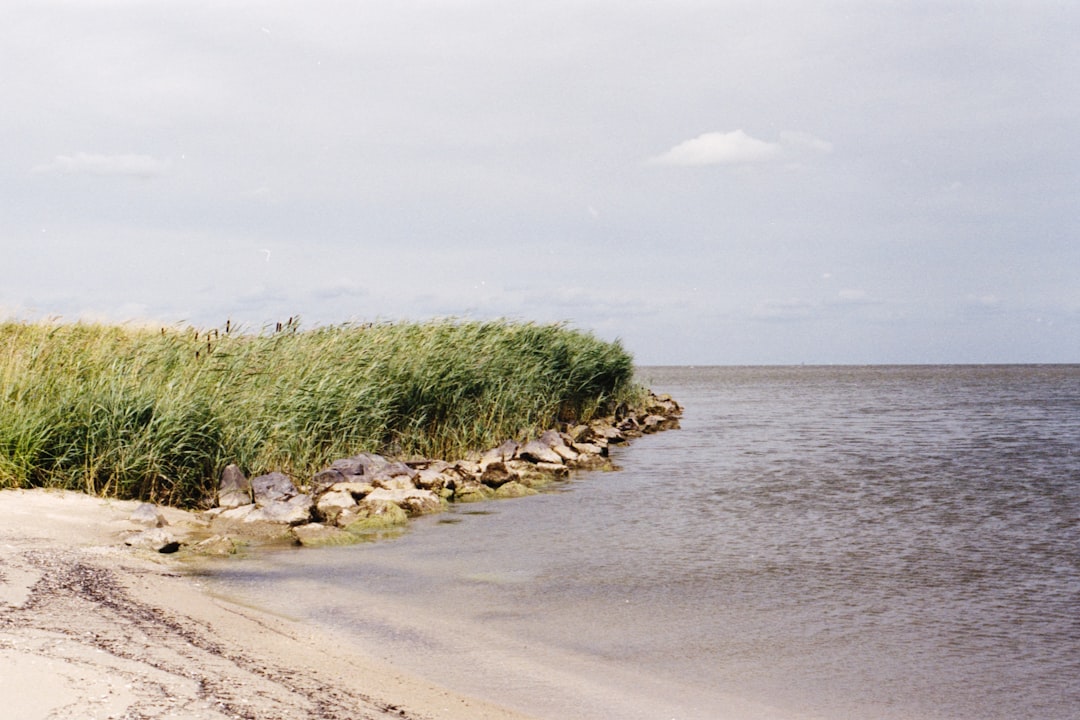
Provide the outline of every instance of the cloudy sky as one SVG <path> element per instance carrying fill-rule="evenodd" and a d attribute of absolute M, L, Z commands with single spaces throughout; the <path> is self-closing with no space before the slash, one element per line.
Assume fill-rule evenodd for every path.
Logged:
<path fill-rule="evenodd" d="M 0 316 L 81 318 L 223 325 L 227 318 L 255 328 L 299 313 L 305 324 L 442 317 L 560 320 L 622 342 L 645 364 L 1080 362 L 1080 5 L 1070 2 L 652 2 L 366 2 L 17 0 L 5 3 L 0 24 L 0 149 Z"/>

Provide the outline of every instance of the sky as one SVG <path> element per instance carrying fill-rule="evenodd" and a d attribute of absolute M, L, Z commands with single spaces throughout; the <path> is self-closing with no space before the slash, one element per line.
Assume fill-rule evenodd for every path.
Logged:
<path fill-rule="evenodd" d="M 299 314 L 304 325 L 445 318 L 562 322 L 621 343 L 646 365 L 1080 362 L 1080 4 L 1069 2 L 711 1 L 373 2 L 18 0 L 4 2 L 0 25 L 0 198 L 0 317 L 223 326 L 227 319 L 254 330 Z"/>

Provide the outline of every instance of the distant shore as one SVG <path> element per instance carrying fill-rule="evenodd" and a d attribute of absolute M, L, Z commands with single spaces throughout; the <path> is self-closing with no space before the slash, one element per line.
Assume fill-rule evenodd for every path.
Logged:
<path fill-rule="evenodd" d="M 198 581 L 197 569 L 173 557 L 126 548 L 123 539 L 141 527 L 129 519 L 139 503 L 104 500 L 73 492 L 38 490 L 0 490 L 0 694 L 5 700 L 5 716 L 21 718 L 163 718 L 180 716 L 194 720 L 224 720 L 228 718 L 342 720 L 393 718 L 524 720 L 523 715 L 409 677 L 360 654 L 311 627 L 213 596 Z M 183 524 L 188 514 L 181 510 L 161 508 L 170 523 Z"/>

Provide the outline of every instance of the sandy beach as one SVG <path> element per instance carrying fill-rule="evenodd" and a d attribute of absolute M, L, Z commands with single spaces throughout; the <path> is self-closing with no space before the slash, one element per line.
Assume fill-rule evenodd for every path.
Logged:
<path fill-rule="evenodd" d="M 523 720 L 524 716 L 401 674 L 317 629 L 215 596 L 202 586 L 189 564 L 175 557 L 127 548 L 123 539 L 141 527 L 128 520 L 137 503 L 103 500 L 73 492 L 0 490 L 0 691 L 4 717 L 14 720 L 153 720 L 298 719 L 421 718 Z M 186 512 L 162 507 L 169 524 L 184 523 Z"/>

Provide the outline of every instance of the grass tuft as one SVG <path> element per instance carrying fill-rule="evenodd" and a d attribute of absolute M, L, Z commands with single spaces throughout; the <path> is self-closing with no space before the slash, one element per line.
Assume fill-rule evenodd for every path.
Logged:
<path fill-rule="evenodd" d="M 191 507 L 213 496 L 221 468 L 234 461 L 251 475 L 277 469 L 303 479 L 338 458 L 366 451 L 399 456 L 458 457 L 512 438 L 521 440 L 559 422 L 579 422 L 641 395 L 634 383 L 632 358 L 621 346 L 559 324 L 442 321 L 323 327 L 302 331 L 294 318 L 259 333 L 238 332 L 229 322 L 223 329 L 167 328 L 155 329 L 87 324 L 0 323 L 0 487 L 56 487 Z"/>

